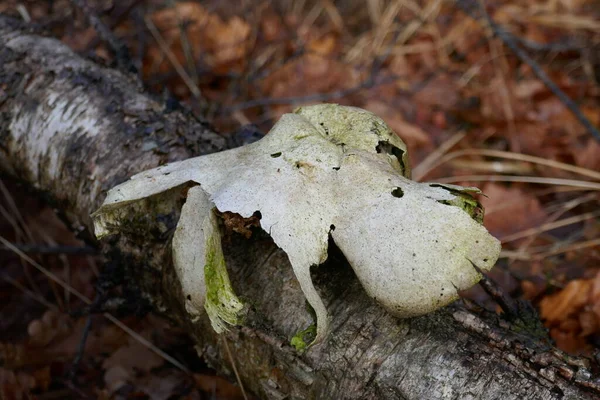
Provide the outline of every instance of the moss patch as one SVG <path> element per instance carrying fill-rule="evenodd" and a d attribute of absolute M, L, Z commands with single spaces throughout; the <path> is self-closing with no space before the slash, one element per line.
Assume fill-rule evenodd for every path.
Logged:
<path fill-rule="evenodd" d="M 223 322 L 232 325 L 240 325 L 243 321 L 243 313 L 244 305 L 240 299 L 236 296 L 232 288 L 228 275 L 220 241 L 220 237 L 218 233 L 207 237 L 206 250 L 206 263 L 204 267 L 205 278 L 207 291 L 206 296 L 205 308 L 211 321 L 213 328 L 220 333 L 227 329 Z"/>
<path fill-rule="evenodd" d="M 308 346 L 313 342 L 315 338 L 317 333 L 317 329 L 315 324 L 311 324 L 309 327 L 296 333 L 291 339 L 290 343 L 297 351 L 301 353 L 305 352 Z"/>

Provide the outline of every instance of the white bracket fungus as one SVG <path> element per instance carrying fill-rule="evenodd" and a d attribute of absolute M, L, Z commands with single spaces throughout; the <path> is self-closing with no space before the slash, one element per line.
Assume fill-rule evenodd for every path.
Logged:
<path fill-rule="evenodd" d="M 195 184 L 189 190 L 172 243 L 174 265 L 182 286 L 188 312 L 196 317 L 205 309 L 215 330 L 220 333 L 228 324 L 241 324 L 243 305 L 233 292 L 228 277 L 222 252 L 216 212 L 232 212 L 248 218 L 260 212 L 260 225 L 286 253 L 307 300 L 317 315 L 316 343 L 327 335 L 329 325 L 327 311 L 311 280 L 310 267 L 324 262 L 327 256 L 329 234 L 346 257 L 368 294 L 397 317 L 409 317 L 429 313 L 455 300 L 459 291 L 470 287 L 480 280 L 480 275 L 472 264 L 484 271 L 491 269 L 499 256 L 500 244 L 482 225 L 483 209 L 470 193 L 479 193 L 479 189 L 411 181 L 406 146 L 376 115 L 360 109 L 329 104 L 298 108 L 293 114 L 285 114 L 263 139 L 247 146 L 166 165 L 135 175 L 128 181 L 110 190 L 104 203 L 94 215 L 95 233 L 100 237 L 119 231 L 129 212 L 139 212 L 143 200 L 184 184 Z M 300 338 L 294 339 L 301 349 L 305 345 Z"/>

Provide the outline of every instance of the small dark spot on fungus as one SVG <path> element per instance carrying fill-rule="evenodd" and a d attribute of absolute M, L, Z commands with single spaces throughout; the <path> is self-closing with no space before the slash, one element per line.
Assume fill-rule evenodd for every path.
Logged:
<path fill-rule="evenodd" d="M 253 213 L 253 217 L 257 218 L 258 220 L 262 219 L 262 215 L 260 211 L 258 210 Z"/>
<path fill-rule="evenodd" d="M 171 172 L 167 172 L 162 175 L 166 176 L 170 174 L 170 173 Z"/>
<path fill-rule="evenodd" d="M 488 262 L 488 260 L 489 259 L 485 258 L 484 257 L 483 262 Z"/>
<path fill-rule="evenodd" d="M 186 298 L 188 298 L 186 299 L 191 301 L 191 295 L 188 294 Z"/>
<path fill-rule="evenodd" d="M 336 171 L 340 170 L 340 167 L 333 167 L 333 170 L 337 170 Z"/>
<path fill-rule="evenodd" d="M 416 257 L 416 253 L 412 253 L 412 256 L 415 257 Z"/>
<path fill-rule="evenodd" d="M 336 228 L 334 224 L 331 224 L 330 227 L 330 231 L 334 231 Z"/>
<path fill-rule="evenodd" d="M 391 193 L 394 197 L 398 198 L 402 198 L 404 194 L 402 189 L 398 187 L 396 187 Z"/>
<path fill-rule="evenodd" d="M 270 155 L 272 158 L 276 158 L 280 157 L 282 153 L 281 152 L 278 152 L 274 153 Z"/>

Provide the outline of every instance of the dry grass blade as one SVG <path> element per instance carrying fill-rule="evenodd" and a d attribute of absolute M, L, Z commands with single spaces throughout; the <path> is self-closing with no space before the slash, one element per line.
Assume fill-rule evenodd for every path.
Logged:
<path fill-rule="evenodd" d="M 368 14 L 372 24 L 375 26 L 377 26 L 381 17 L 383 5 L 381 0 L 367 0 L 367 8 Z"/>
<path fill-rule="evenodd" d="M 32 233 L 21 214 L 12 196 L 0 178 L 0 189 L 10 210 L 8 210 L 0 203 L 0 214 L 12 227 L 15 233 L 17 242 L 18 241 L 23 238 L 33 242 L 34 240 Z M 42 295 L 38 285 L 33 278 L 27 264 L 21 261 L 23 266 L 23 272 L 31 288 L 40 296 Z"/>
<path fill-rule="evenodd" d="M 4 184 L 2 180 L 0 180 L 0 190 L 12 214 L 4 213 L 3 211 L 3 216 L 12 224 L 17 232 L 23 232 L 25 236 L 31 241 L 33 241 L 33 236 L 27 225 L 12 196 Z M 16 222 L 20 224 L 15 224 L 11 221 L 12 219 L 10 215 L 14 216 Z"/>
<path fill-rule="evenodd" d="M 562 247 L 542 253 L 535 254 L 534 257 L 537 259 L 541 259 L 546 258 L 551 256 L 565 253 L 571 251 L 579 250 L 596 246 L 600 246 L 600 238 L 596 238 L 598 239 L 593 239 L 581 242 L 576 243 L 566 246 Z"/>
<path fill-rule="evenodd" d="M 50 309 L 59 311 L 58 307 L 47 300 L 42 296 L 28 289 L 19 283 L 19 282 L 4 274 L 0 274 L 0 278 L 1 278 L 5 281 L 24 293 L 28 296 Z"/>
<path fill-rule="evenodd" d="M 188 68 L 189 72 L 191 76 L 190 78 L 193 83 L 196 88 L 198 84 L 198 76 L 194 59 L 193 49 L 188 39 L 187 31 L 185 21 L 181 17 L 180 13 L 174 0 L 169 0 L 169 5 L 174 12 L 176 18 L 179 31 L 180 35 L 180 40 Z"/>
<path fill-rule="evenodd" d="M 531 252 L 502 250 L 500 254 L 500 258 L 510 258 L 523 261 L 530 261 L 532 260 L 539 261 L 549 257 L 565 253 L 571 251 L 575 251 L 597 246 L 600 246 L 600 238 L 579 242 L 560 247 L 547 251 Z"/>
<path fill-rule="evenodd" d="M 505 55 L 502 51 L 502 46 L 500 41 L 493 38 L 491 31 L 488 35 L 488 43 L 495 72 L 496 78 L 500 84 L 498 86 L 500 98 L 502 99 L 502 109 L 506 122 L 507 120 L 508 136 L 512 139 L 511 143 L 516 150 L 520 151 L 521 145 L 520 147 L 519 137 L 516 133 L 515 117 L 515 113 L 512 101 L 513 95 L 507 84 L 506 74 L 508 69 L 508 62 Z"/>
<path fill-rule="evenodd" d="M 321 2 L 317 2 L 310 10 L 306 15 L 304 19 L 301 23 L 300 26 L 307 27 L 312 27 L 323 11 L 324 10 L 324 6 Z"/>
<path fill-rule="evenodd" d="M 590 212 L 575 216 L 556 221 L 543 224 L 537 227 L 532 228 L 521 231 L 501 238 L 502 243 L 505 243 L 520 239 L 555 229 L 561 227 L 566 226 L 580 222 L 590 219 L 595 218 L 600 216 L 600 210 L 596 211 Z"/>
<path fill-rule="evenodd" d="M 60 279 L 60 278 L 28 256 L 3 237 L 0 235 L 0 243 L 1 243 L 37 269 L 57 284 L 78 298 L 83 302 L 88 305 L 92 304 L 92 301 L 86 296 Z M 190 371 L 184 365 L 160 349 L 140 335 L 124 324 L 111 314 L 107 313 L 103 313 L 103 316 L 127 333 L 140 343 L 170 363 L 185 372 L 190 374 Z"/>
<path fill-rule="evenodd" d="M 472 155 L 493 157 L 528 162 L 570 172 L 600 181 L 600 172 L 552 160 L 524 154 L 497 150 L 479 149 L 463 149 L 448 154 L 443 157 L 437 159 L 435 163 L 430 163 L 425 167 L 418 166 L 415 170 L 418 170 L 420 178 L 426 176 L 429 172 L 453 159 L 464 156 Z"/>
<path fill-rule="evenodd" d="M 436 179 L 436 182 L 443 183 L 469 182 L 508 182 L 529 183 L 551 185 L 557 185 L 574 187 L 586 190 L 600 190 L 600 183 L 570 179 L 550 178 L 531 176 L 512 176 L 490 175 L 466 175 L 464 176 L 445 177 Z"/>
<path fill-rule="evenodd" d="M 552 14 L 548 15 L 529 16 L 528 20 L 530 22 L 534 22 L 542 25 L 564 29 L 584 29 L 596 32 L 600 32 L 600 22 L 592 18 L 588 18 L 574 15 L 567 15 Z"/>
<path fill-rule="evenodd" d="M 342 32 L 345 28 L 343 19 L 334 3 L 330 0 L 323 0 L 323 5 L 326 12 L 329 18 L 337 31 Z"/>
<path fill-rule="evenodd" d="M 241 379 L 234 359 L 226 338 L 223 334 L 221 336 L 223 340 L 225 348 L 231 363 L 232 367 L 244 399 L 248 400 L 243 384 Z"/>
<path fill-rule="evenodd" d="M 146 25 L 162 51 L 167 57 L 190 91 L 194 97 L 200 99 L 201 97 L 201 92 L 197 86 L 180 63 L 169 47 L 152 21 L 150 17 L 145 16 L 144 19 Z"/>
<path fill-rule="evenodd" d="M 597 238 L 564 246 L 560 246 L 551 250 L 534 252 L 536 251 L 527 252 L 520 250 L 513 251 L 509 250 L 502 250 L 500 254 L 500 258 L 509 258 L 522 261 L 533 261 L 531 260 L 539 261 L 549 257 L 572 251 L 580 250 L 596 246 L 600 246 L 600 238 Z"/>
<path fill-rule="evenodd" d="M 455 145 L 463 139 L 466 135 L 466 131 L 459 131 L 451 136 L 451 137 L 440 145 L 431 153 L 417 166 L 412 170 L 412 178 L 416 181 L 420 181 L 427 173 L 438 165 L 440 165 L 439 161 L 443 156 L 448 151 Z"/>
<path fill-rule="evenodd" d="M 529 163 L 509 161 L 486 161 L 464 160 L 458 159 L 460 160 L 453 160 L 449 162 L 450 166 L 454 169 L 459 169 L 476 172 L 494 174 L 502 174 L 525 175 L 531 174 L 535 172 L 533 167 Z"/>
<path fill-rule="evenodd" d="M 535 241 L 539 235 L 546 231 L 541 228 L 551 226 L 551 224 L 555 224 L 559 218 L 567 212 L 584 203 L 595 200 L 597 197 L 597 193 L 592 192 L 582 196 L 580 196 L 565 203 L 560 204 L 558 210 L 555 210 L 545 223 L 539 227 L 535 227 L 527 231 L 532 231 L 519 245 L 517 251 L 520 253 L 526 253 L 526 251 Z M 509 235 L 503 240 L 506 242 L 511 235 Z M 549 207 L 547 212 L 552 212 L 551 207 Z M 510 258 L 509 265 L 515 260 L 511 259 Z M 567 222 L 567 219 L 563 219 L 562 223 Z M 582 217 L 580 216 L 575 216 L 574 218 Z M 514 234 L 519 236 L 519 232 Z"/>
<path fill-rule="evenodd" d="M 499 259 L 506 258 L 513 260 L 525 261 L 529 261 L 533 259 L 533 255 L 524 251 L 520 250 L 512 251 L 514 250 L 502 250 L 499 255 Z"/>

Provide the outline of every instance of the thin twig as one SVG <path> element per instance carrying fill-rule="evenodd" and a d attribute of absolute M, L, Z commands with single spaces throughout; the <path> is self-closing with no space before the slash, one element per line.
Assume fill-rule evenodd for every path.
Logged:
<path fill-rule="evenodd" d="M 532 51 L 541 52 L 559 53 L 564 52 L 580 52 L 585 49 L 583 46 L 576 44 L 571 41 L 567 41 L 566 43 L 555 42 L 547 43 L 541 43 L 528 39 L 518 37 L 514 37 L 522 46 Z"/>
<path fill-rule="evenodd" d="M 225 348 L 231 363 L 237 381 L 240 387 L 242 394 L 242 395 L 245 400 L 249 400 L 245 392 L 243 384 L 241 378 L 237 369 L 236 364 L 226 338 L 223 334 L 221 336 L 223 340 Z"/>
<path fill-rule="evenodd" d="M 107 43 L 114 54 L 119 68 L 120 69 L 127 72 L 137 72 L 137 70 L 133 64 L 127 46 L 113 34 L 110 30 L 93 11 L 89 6 L 85 0 L 70 0 L 74 5 L 82 11 L 89 23 L 100 37 Z"/>
<path fill-rule="evenodd" d="M 92 315 L 89 315 L 86 320 L 86 322 L 77 348 L 76 355 L 73 361 L 70 369 L 68 373 L 69 379 L 73 380 L 75 377 L 81 361 L 83 357 L 86 343 L 91 329 L 92 323 Z"/>
<path fill-rule="evenodd" d="M 7 240 L 4 237 L 0 236 L 0 243 L 7 247 L 41 272 L 57 284 L 67 290 L 86 304 L 91 305 L 92 301 L 86 296 L 76 289 L 66 283 L 56 275 L 32 259 L 23 252 L 15 247 Z M 123 330 L 140 343 L 161 357 L 186 373 L 191 373 L 189 369 L 139 334 L 124 324 L 114 316 L 104 311 L 103 316 Z"/>
<path fill-rule="evenodd" d="M 464 176 L 455 176 L 451 177 L 437 178 L 436 181 L 440 183 L 452 183 L 469 181 L 474 182 L 511 182 L 530 183 L 552 185 L 559 185 L 575 187 L 588 190 L 600 190 L 600 183 L 570 179 L 538 177 L 534 176 L 486 175 L 466 175 Z"/>
<path fill-rule="evenodd" d="M 150 17 L 146 16 L 144 18 L 144 22 L 159 46 L 161 50 L 167 57 L 190 91 L 195 98 L 201 99 L 201 93 L 198 87 L 173 53 L 155 25 L 152 21 Z"/>
<path fill-rule="evenodd" d="M 57 254 L 80 255 L 94 255 L 98 254 L 98 250 L 90 246 L 78 246 L 56 245 L 21 244 L 12 243 L 12 245 L 25 253 L 32 254 Z M 0 249 L 9 249 L 7 246 L 0 246 Z"/>
<path fill-rule="evenodd" d="M 36 301 L 50 309 L 58 311 L 60 309 L 56 305 L 52 303 L 47 300 L 40 294 L 38 294 L 28 289 L 22 285 L 17 281 L 6 275 L 0 272 L 0 278 L 12 285 L 16 288 L 22 291 L 23 293 L 32 298 Z"/>
<path fill-rule="evenodd" d="M 505 45 L 512 50 L 519 59 L 530 67 L 535 74 L 571 112 L 576 118 L 596 140 L 600 141 L 600 132 L 589 120 L 582 112 L 577 104 L 564 92 L 557 85 L 545 72 L 539 64 L 528 55 L 526 51 L 519 47 L 514 36 L 492 20 L 484 8 L 475 3 L 470 0 L 457 0 L 456 3 L 461 10 L 474 19 L 485 18 L 489 26 L 497 37 L 500 38 Z"/>
<path fill-rule="evenodd" d="M 168 0 L 169 6 L 174 12 L 180 34 L 180 40 L 188 68 L 191 79 L 197 87 L 198 83 L 198 77 L 193 50 L 188 38 L 187 28 L 187 24 L 182 18 L 177 7 L 177 3 L 173 0 Z"/>
<path fill-rule="evenodd" d="M 509 318 L 517 318 L 519 313 L 517 303 L 509 294 L 504 291 L 500 285 L 490 278 L 479 268 L 469 260 L 473 268 L 480 274 L 481 278 L 479 284 L 484 290 L 502 309 Z"/>

